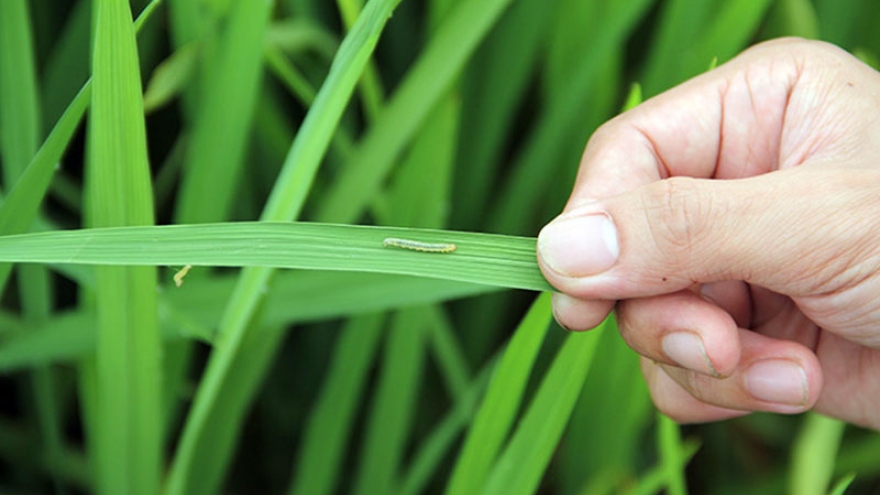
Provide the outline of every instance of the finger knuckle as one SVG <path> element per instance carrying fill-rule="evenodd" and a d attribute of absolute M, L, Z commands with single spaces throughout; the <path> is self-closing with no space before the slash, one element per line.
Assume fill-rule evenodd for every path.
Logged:
<path fill-rule="evenodd" d="M 715 214 L 711 196 L 700 187 L 696 179 L 685 177 L 674 177 L 658 182 L 655 186 L 650 188 L 645 198 L 645 211 L 648 216 L 648 223 L 653 242 L 661 249 L 671 248 L 678 252 L 689 254 L 705 239 L 705 234 L 711 226 L 710 221 Z"/>

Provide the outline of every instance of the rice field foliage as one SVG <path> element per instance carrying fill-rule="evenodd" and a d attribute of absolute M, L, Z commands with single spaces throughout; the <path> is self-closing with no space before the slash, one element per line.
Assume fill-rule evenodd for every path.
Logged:
<path fill-rule="evenodd" d="M 765 39 L 793 35 L 832 41 L 870 63 L 880 59 L 880 34 L 873 27 L 880 5 L 871 0 L 168 0 L 2 0 L 0 9 L 0 352 L 0 492 L 16 494 L 160 494 L 271 493 L 297 495 L 370 494 L 865 494 L 880 490 L 880 436 L 811 413 L 792 417 L 760 414 L 712 425 L 682 427 L 654 411 L 635 356 L 617 334 L 613 317 L 589 333 L 567 334 L 552 322 L 548 285 L 536 267 L 534 236 L 566 201 L 586 138 L 605 120 Z"/>

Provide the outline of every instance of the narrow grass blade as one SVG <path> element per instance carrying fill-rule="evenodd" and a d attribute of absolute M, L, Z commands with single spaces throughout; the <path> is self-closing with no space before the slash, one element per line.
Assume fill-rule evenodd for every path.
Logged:
<path fill-rule="evenodd" d="M 452 323 L 441 307 L 435 306 L 430 309 L 431 333 L 431 349 L 449 394 L 454 399 L 460 399 L 466 392 L 470 378 L 470 368 Z"/>
<path fill-rule="evenodd" d="M 466 389 L 462 395 L 457 398 L 452 408 L 444 419 L 439 422 L 429 435 L 425 439 L 412 457 L 412 461 L 406 474 L 401 478 L 400 488 L 396 495 L 416 495 L 423 492 L 431 477 L 436 471 L 447 451 L 452 448 L 457 437 L 465 429 L 472 418 L 477 407 L 480 393 L 484 390 L 497 360 L 491 359 L 484 367 Z"/>
<path fill-rule="evenodd" d="M 598 329 L 585 333 L 568 335 L 562 347 L 557 354 L 505 449 L 493 466 L 482 492 L 486 495 L 526 495 L 535 493 L 557 446 L 582 389 L 583 383 L 592 362 L 592 358 L 603 330 Z"/>
<path fill-rule="evenodd" d="M 829 495 L 844 495 L 849 487 L 856 478 L 856 474 L 850 474 L 840 479 L 829 492 Z"/>
<path fill-rule="evenodd" d="M 233 0 L 225 5 L 224 14 L 215 25 L 217 33 L 213 36 L 181 46 L 178 51 L 184 51 L 196 44 L 200 48 L 201 76 L 188 89 L 197 91 L 198 99 L 192 98 L 187 103 L 199 102 L 189 107 L 193 115 L 175 206 L 174 220 L 179 223 L 201 223 L 228 219 L 237 194 L 237 187 L 243 173 L 245 152 L 249 141 L 252 119 L 262 80 L 262 54 L 265 36 L 275 2 L 271 0 Z M 184 382 L 193 349 L 184 344 L 166 350 L 166 370 L 169 384 Z M 269 354 L 264 347 L 254 346 L 255 351 Z M 253 377 L 263 376 L 257 370 Z"/>
<path fill-rule="evenodd" d="M 305 437 L 301 445 L 293 482 L 287 492 L 291 495 L 325 495 L 333 493 L 339 481 L 344 451 L 351 435 L 353 420 L 365 388 L 369 367 L 373 361 L 385 316 L 375 314 L 352 319 L 347 325 L 338 339 L 326 377 L 319 396 L 306 424 Z"/>
<path fill-rule="evenodd" d="M 823 416 L 816 413 L 811 413 L 806 416 L 800 433 L 793 448 L 793 454 L 789 480 L 789 492 L 801 495 L 817 495 L 827 493 L 833 477 L 835 463 L 846 424 L 841 421 Z"/>
<path fill-rule="evenodd" d="M 448 214 L 456 144 L 461 105 L 453 96 L 440 101 L 429 119 L 414 140 L 412 148 L 395 173 L 387 192 L 374 203 L 374 214 L 379 223 L 407 227 L 421 227 L 440 228 L 446 224 L 446 218 Z"/>
<path fill-rule="evenodd" d="M 445 495 L 460 495 L 477 493 L 483 485 L 519 410 L 523 394 L 551 318 L 550 293 L 544 293 L 537 299 L 519 325 L 494 372 L 488 389 L 459 454 L 451 477 L 445 491 Z"/>
<path fill-rule="evenodd" d="M 420 308 L 397 311 L 386 341 L 381 368 L 366 425 L 366 433 L 359 456 L 360 461 L 355 475 L 352 493 L 359 495 L 369 495 L 379 493 L 393 493 L 396 487 L 397 475 L 407 442 L 414 416 L 417 396 L 422 374 L 427 332 Z"/>
<path fill-rule="evenodd" d="M 664 3 L 659 15 L 658 29 L 653 35 L 641 80 L 648 96 L 656 94 L 670 87 L 677 82 L 684 80 L 681 70 L 682 60 L 681 53 L 686 49 L 693 48 L 694 41 L 701 33 L 702 28 L 708 24 L 710 10 L 714 3 L 701 0 L 672 0 Z M 705 61 L 707 64 L 711 57 Z"/>
<path fill-rule="evenodd" d="M 661 462 L 661 464 L 641 474 L 637 484 L 626 489 L 620 491 L 621 495 L 654 495 L 660 492 L 670 483 L 669 472 L 666 465 Z M 698 451 L 700 447 L 700 443 L 692 440 L 683 442 L 682 456 L 681 461 L 685 464 L 689 462 Z"/>
<path fill-rule="evenodd" d="M 493 289 L 486 286 L 382 274 L 331 272 L 285 272 L 279 274 L 271 292 L 267 296 L 263 309 L 263 323 L 268 326 L 289 325 L 438 302 L 483 293 Z M 94 314 L 80 311 L 53 316 L 43 329 L 26 333 L 18 329 L 5 336 L 0 351 L 0 375 L 46 364 L 66 363 L 93 354 L 95 349 Z M 231 276 L 218 279 L 195 280 L 186 283 L 182 289 L 161 294 L 160 306 L 163 310 L 163 338 L 167 341 L 185 338 L 198 338 L 211 345 L 219 318 L 216 309 L 217 301 L 227 300 L 235 284 Z M 18 322 L 3 321 L 3 328 L 8 329 Z"/>
<path fill-rule="evenodd" d="M 436 230 L 306 223 L 243 222 L 239 223 L 70 230 L 0 237 L 0 261 L 112 265 L 229 266 L 250 266 L 379 272 L 423 276 L 530 290 L 551 290 L 539 271 L 535 257 L 536 239 L 529 238 Z M 450 253 L 431 253 L 384 246 L 384 240 L 391 238 L 413 239 L 424 243 L 456 246 Z"/>
<path fill-rule="evenodd" d="M 653 95 L 702 72 L 715 56 L 723 63 L 745 46 L 758 29 L 765 13 L 771 4 L 770 0 L 737 0 L 721 3 L 716 14 L 713 10 L 712 3 L 698 0 L 675 0 L 667 4 L 664 10 L 664 21 L 655 41 L 642 79 L 648 95 Z"/>
<path fill-rule="evenodd" d="M 9 185 L 15 183 L 36 153 L 41 131 L 35 57 L 28 4 L 23 0 L 12 0 L 0 3 L 0 92 L 0 155 L 2 159 L 4 184 Z M 46 458 L 58 460 L 62 457 L 62 412 L 59 406 L 58 392 L 53 371 L 47 367 L 40 367 L 33 370 L 30 381 L 40 435 L 39 447 Z M 44 326 L 52 311 L 53 288 L 47 267 L 28 265 L 20 267 L 18 281 L 19 297 L 24 325 L 32 332 Z M 63 480 L 53 475 L 56 492 L 63 489 Z"/>
<path fill-rule="evenodd" d="M 400 0 L 373 0 L 366 6 L 357 23 L 343 41 L 329 73 L 291 148 L 280 176 L 261 217 L 264 220 L 287 220 L 297 217 L 304 203 L 321 161 L 352 92 L 378 40 L 378 36 L 390 15 Z"/>
<path fill-rule="evenodd" d="M 366 67 L 359 85 L 359 91 L 366 116 L 369 122 L 374 122 L 379 114 L 384 97 L 378 70 L 375 64 L 371 60 Z M 337 0 L 337 4 L 342 18 L 346 28 L 350 30 L 354 24 L 362 9 L 363 2 L 359 0 Z"/>
<path fill-rule="evenodd" d="M 283 324 L 302 323 L 363 314 L 372 312 L 440 302 L 497 290 L 493 287 L 396 275 L 344 272 L 293 272 L 285 271 L 278 274 L 271 292 L 267 294 L 261 314 L 265 324 Z M 210 295 L 204 294 L 201 288 L 209 284 L 195 284 L 186 296 L 171 294 L 170 301 L 181 310 L 200 316 L 200 320 L 215 327 L 218 316 L 215 310 L 217 300 L 225 300 L 232 291 L 232 284 L 225 281 L 219 293 L 212 289 Z"/>
<path fill-rule="evenodd" d="M 97 416 L 102 419 L 93 425 L 98 492 L 105 494 L 138 493 L 153 494 L 158 492 L 161 469 L 161 425 L 159 344 L 156 298 L 156 269 L 151 267 L 108 267 L 98 267 L 95 297 L 98 334 L 96 363 L 97 379 Z M 136 40 L 127 0 L 102 0 L 95 3 L 92 112 L 89 127 L 89 160 L 87 172 L 88 223 L 94 226 L 144 225 L 154 223 Z"/>
<path fill-rule="evenodd" d="M 0 206 L 0 234 L 6 235 L 26 232 L 37 216 L 38 209 L 49 188 L 58 163 L 80 123 L 91 100 L 91 81 L 87 81 L 80 91 L 64 111 L 53 129 Z M 0 264 L 0 290 L 5 286 L 11 271 L 11 264 Z M 136 21 L 135 29 L 146 21 L 155 9 L 148 6 Z M 156 6 L 162 0 L 153 0 L 149 5 Z"/>
<path fill-rule="evenodd" d="M 41 71 L 41 98 L 43 109 L 43 123 L 56 122 L 66 110 L 90 76 L 89 58 L 91 7 L 92 1 L 78 1 L 66 16 L 64 24 L 52 49 L 47 55 Z"/>
<path fill-rule="evenodd" d="M 178 197 L 176 218 L 179 223 L 198 223 L 227 220 L 234 198 L 234 187 L 241 177 L 245 149 L 250 135 L 249 130 L 262 75 L 262 54 L 265 35 L 274 2 L 269 0 L 233 0 L 230 5 L 224 32 L 201 82 L 199 104 L 192 128 L 187 157 Z"/>
<path fill-rule="evenodd" d="M 275 325 L 273 326 L 262 326 L 248 333 L 240 345 L 239 352 L 234 358 L 231 365 L 235 372 L 230 375 L 216 398 L 220 407 L 207 417 L 203 428 L 211 432 L 210 440 L 197 444 L 193 455 L 201 462 L 194 468 L 193 477 L 204 482 L 196 488 L 186 493 L 187 495 L 220 493 L 223 482 L 229 474 L 227 467 L 230 455 L 236 447 L 239 437 L 238 428 L 255 397 L 261 392 L 261 386 L 277 353 L 281 350 L 283 338 L 288 334 L 287 325 Z"/>
<path fill-rule="evenodd" d="M 811 39 L 819 39 L 820 34 L 819 27 L 819 19 L 814 4 L 809 0 L 782 0 L 773 3 L 762 31 L 762 37 L 771 38 L 786 36 L 796 36 Z"/>
<path fill-rule="evenodd" d="M 647 387 L 640 371 L 639 356 L 626 345 L 614 326 L 609 323 L 601 338 L 581 395 L 572 416 L 561 451 L 559 468 L 559 476 L 564 491 L 571 493 L 593 477 L 605 472 L 614 473 L 623 477 L 635 477 L 642 465 L 644 449 L 643 440 L 649 428 L 653 427 L 653 409 Z"/>
<path fill-rule="evenodd" d="M 317 90 L 313 87 L 306 77 L 291 64 L 280 50 L 272 46 L 268 46 L 264 48 L 264 56 L 267 66 L 272 70 L 276 77 L 287 86 L 288 90 L 306 106 L 312 104 L 317 94 Z"/>
<path fill-rule="evenodd" d="M 596 105 L 587 104 L 599 85 L 597 67 L 607 68 L 615 52 L 615 47 L 620 45 L 651 5 L 649 0 L 631 0 L 614 4 L 614 15 L 599 25 L 592 42 L 582 56 L 579 64 L 569 77 L 566 89 L 559 92 L 559 96 L 548 103 L 538 116 L 536 125 L 518 156 L 486 222 L 487 228 L 494 232 L 515 233 L 533 229 L 540 203 L 559 174 L 547 170 L 548 164 L 560 163 L 559 154 L 570 140 L 572 128 L 579 128 L 578 122 L 582 121 L 585 108 L 593 109 Z M 600 122 L 606 115 L 595 115 L 595 124 Z M 578 142 L 577 147 L 579 152 L 583 144 Z"/>
<path fill-rule="evenodd" d="M 35 62 L 30 30 L 30 20 L 27 4 L 24 0 L 10 0 L 3 2 L 0 8 L 0 76 L 0 137 L 0 149 L 3 159 L 4 178 L 7 189 L 20 174 L 35 154 L 40 133 L 40 111 L 38 103 L 38 97 Z"/>
<path fill-rule="evenodd" d="M 411 150 L 397 171 L 375 214 L 379 221 L 396 225 L 441 227 L 445 225 L 454 159 L 454 153 L 461 107 L 456 98 L 447 97 L 436 106 L 429 119 L 414 140 Z M 409 384 L 410 394 L 377 395 L 372 405 L 373 411 L 384 411 L 385 420 L 371 415 L 354 486 L 356 492 L 363 494 L 378 493 L 392 493 L 399 489 L 405 451 L 414 433 L 410 425 L 414 421 L 396 421 L 397 427 L 393 426 L 394 417 L 410 418 L 424 399 L 422 377 L 424 373 L 424 361 L 389 353 L 383 357 L 390 368 L 394 362 L 410 363 L 405 370 L 398 364 L 396 374 L 406 373 L 408 380 L 394 379 Z M 445 322 L 437 307 L 426 306 L 397 312 L 395 319 L 397 328 L 393 329 L 390 338 L 395 338 L 395 332 L 419 332 L 423 338 L 422 345 L 434 343 L 429 337 L 443 331 Z M 467 366 L 454 351 L 454 337 L 445 342 L 453 344 L 444 348 L 447 352 L 444 356 L 453 358 L 443 362 L 449 366 L 441 368 L 445 379 L 460 386 L 467 380 Z M 442 445 L 437 443 L 427 457 L 419 460 L 422 464 L 419 468 L 425 471 L 437 458 L 431 455 Z M 420 348 L 405 354 L 420 356 Z M 406 387 L 394 386 L 403 391 L 408 391 Z"/>
<path fill-rule="evenodd" d="M 62 116 L 58 123 L 18 180 L 9 194 L 0 205 L 0 232 L 7 235 L 26 232 L 36 217 L 39 207 L 48 189 L 55 171 L 55 164 L 62 154 L 88 107 L 91 95 L 90 86 L 86 87 L 74 100 Z M 11 272 L 12 264 L 2 263 L 0 267 L 0 289 L 5 286 Z"/>
<path fill-rule="evenodd" d="M 178 49 L 165 59 L 153 72 L 144 94 L 144 102 L 145 112 L 149 113 L 167 104 L 173 97 L 177 96 L 190 81 L 196 68 L 200 53 L 200 46 L 196 43 L 191 43 Z"/>
<path fill-rule="evenodd" d="M 453 227 L 469 230 L 481 228 L 486 207 L 492 196 L 493 182 L 498 179 L 497 172 L 501 165 L 505 142 L 516 121 L 514 117 L 528 89 L 541 53 L 550 16 L 554 9 L 548 7 L 546 0 L 522 0 L 513 3 L 475 54 L 463 76 L 461 86 L 464 107 L 468 109 L 468 118 L 463 120 L 455 187 L 455 201 L 453 205 Z"/>
<path fill-rule="evenodd" d="M 314 51 L 323 59 L 331 60 L 339 47 L 339 40 L 335 33 L 324 28 L 319 22 L 306 16 L 294 17 L 273 22 L 267 31 L 266 46 L 283 52 L 288 55 L 295 55 L 303 52 Z"/>
<path fill-rule="evenodd" d="M 415 412 L 419 402 L 421 378 L 424 372 L 424 357 L 432 319 L 428 307 L 417 307 L 399 311 L 393 317 L 393 326 L 389 333 L 378 383 L 371 405 L 352 490 L 355 494 L 392 493 L 396 490 L 399 473 L 411 432 Z M 430 124 L 424 128 L 386 195 L 385 208 L 377 208 L 380 221 L 402 225 L 442 226 L 443 222 L 452 162 L 451 144 L 454 140 L 459 106 L 445 104 L 438 107 Z"/>
<path fill-rule="evenodd" d="M 354 222 L 377 192 L 397 158 L 421 126 L 425 118 L 448 89 L 470 55 L 512 0 L 463 0 L 452 15 L 444 22 L 376 121 L 353 153 L 354 159 L 347 165 L 345 173 L 338 176 L 316 214 L 318 221 Z"/>
<path fill-rule="evenodd" d="M 694 45 L 692 41 L 688 43 L 698 49 L 690 52 L 691 57 L 685 57 L 681 75 L 685 78 L 692 77 L 704 71 L 708 63 L 715 57 L 724 63 L 745 47 L 751 38 L 758 30 L 766 12 L 772 3 L 772 0 L 733 0 L 723 4 L 724 6 L 708 26 L 705 26 L 699 41 Z"/>
<path fill-rule="evenodd" d="M 880 459 L 880 435 L 875 434 L 859 438 L 854 441 L 850 441 L 840 450 L 836 460 L 837 476 L 852 472 L 858 473 L 860 476 L 880 474 L 880 463 L 876 463 L 876 459 Z"/>
<path fill-rule="evenodd" d="M 634 108 L 643 102 L 643 98 L 641 85 L 635 82 L 631 87 L 623 106 L 622 107 L 622 111 L 627 111 Z"/>
<path fill-rule="evenodd" d="M 622 2 L 607 2 L 592 0 L 557 0 L 557 5 L 548 34 L 546 61 L 543 68 L 544 80 L 546 86 L 544 90 L 548 98 L 557 98 L 558 92 L 565 89 L 573 67 L 583 61 L 583 45 L 586 32 L 596 35 L 596 28 L 614 15 L 614 11 Z"/>
<path fill-rule="evenodd" d="M 658 420 L 657 432 L 661 461 L 666 472 L 668 495 L 687 495 L 687 489 L 685 472 L 686 462 L 685 448 L 681 438 L 679 425 L 666 416 L 658 412 L 657 416 Z"/>
<path fill-rule="evenodd" d="M 299 131 L 262 215 L 262 220 L 289 221 L 298 216 L 329 143 L 362 72 L 374 49 L 387 20 L 400 0 L 371 0 L 341 45 L 326 80 Z M 244 351 L 242 344 L 247 338 L 254 314 L 273 273 L 271 268 L 250 268 L 244 270 L 224 314 L 220 329 L 221 346 L 212 355 L 198 390 L 169 473 L 166 495 L 202 494 L 205 486 L 217 486 L 216 475 L 228 461 L 229 451 L 211 451 L 212 418 L 223 405 L 220 400 L 230 384 L 233 365 Z M 237 432 L 241 420 L 238 416 L 222 426 L 226 432 Z M 213 454 L 210 459 L 204 459 L 200 453 L 209 451 Z"/>
<path fill-rule="evenodd" d="M 94 329 L 95 317 L 80 311 L 72 314 L 55 315 L 43 329 L 22 333 L 4 340 L 3 345 L 0 349 L 0 374 L 5 375 L 23 369 L 59 362 L 71 361 L 94 354 L 97 337 Z"/>

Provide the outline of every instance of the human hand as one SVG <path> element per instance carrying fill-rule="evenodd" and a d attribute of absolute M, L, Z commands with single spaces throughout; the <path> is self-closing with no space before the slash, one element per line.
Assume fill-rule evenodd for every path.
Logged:
<path fill-rule="evenodd" d="M 824 43 L 786 38 L 758 45 L 717 69 L 693 79 L 606 123 L 592 136 L 586 148 L 574 189 L 563 213 L 543 229 L 538 240 L 538 260 L 545 277 L 561 292 L 554 295 L 554 316 L 565 327 L 579 331 L 596 325 L 615 307 L 622 336 L 642 357 L 642 368 L 657 407 L 680 422 L 713 421 L 759 411 L 793 413 L 810 410 L 880 430 L 880 75 L 842 50 Z"/>

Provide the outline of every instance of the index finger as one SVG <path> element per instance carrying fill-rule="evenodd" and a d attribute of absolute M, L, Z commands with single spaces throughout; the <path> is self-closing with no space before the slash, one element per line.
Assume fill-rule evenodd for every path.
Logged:
<path fill-rule="evenodd" d="M 780 168 L 780 150 L 787 107 L 803 66 L 800 60 L 819 43 L 786 39 L 757 45 L 721 67 L 686 82 L 609 121 L 594 133 L 585 150 L 574 189 L 566 211 L 593 200 L 614 196 L 671 176 L 686 176 L 700 178 L 741 178 L 765 173 Z"/>

